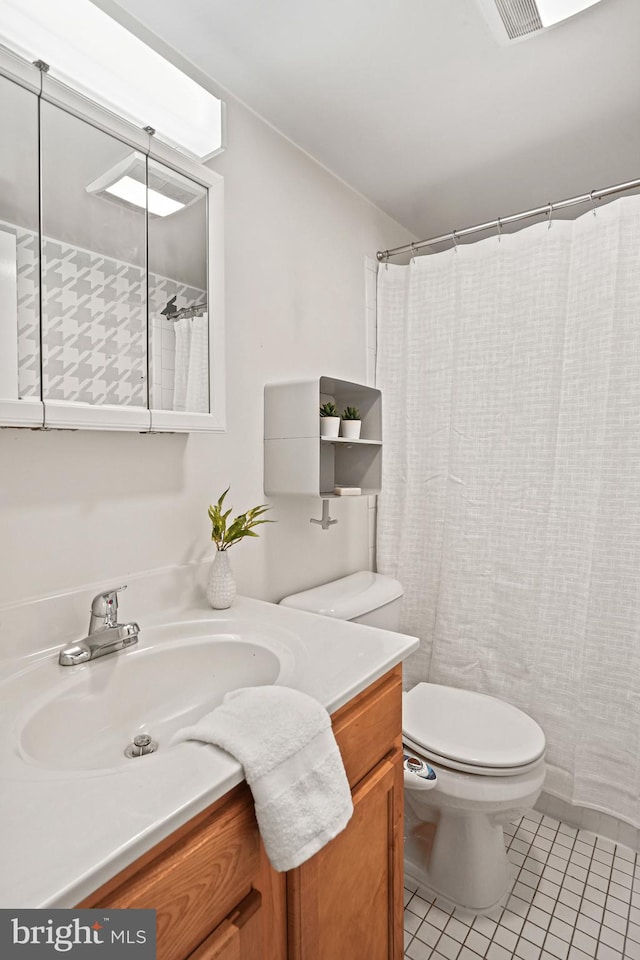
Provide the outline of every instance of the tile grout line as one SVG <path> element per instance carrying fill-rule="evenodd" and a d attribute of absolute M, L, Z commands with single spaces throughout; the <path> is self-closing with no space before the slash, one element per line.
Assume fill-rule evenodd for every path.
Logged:
<path fill-rule="evenodd" d="M 586 898 L 585 894 L 588 884 L 589 875 L 594 858 L 597 840 L 597 836 L 591 851 L 591 855 L 589 859 L 589 864 L 586 869 L 586 876 L 583 888 L 577 910 L 578 917 L 581 912 L 581 908 Z M 568 955 L 573 945 L 577 927 L 577 916 L 574 924 L 569 943 L 568 951 Z M 598 941 L 595 937 L 596 941 L 596 950 L 594 956 L 597 954 Z M 579 837 L 580 829 L 576 836 L 576 842 Z M 602 925 L 602 921 L 599 922 L 600 929 Z M 604 907 L 603 909 L 603 918 L 604 916 Z M 578 946 L 574 949 L 580 949 Z M 606 894 L 605 896 L 605 904 L 606 902 Z"/>
<path fill-rule="evenodd" d="M 639 855 L 637 851 L 635 852 L 631 877 L 631 887 L 629 893 L 629 910 L 626 921 L 625 928 L 623 951 L 623 956 L 625 956 L 628 936 L 629 926 L 631 919 L 632 900 L 634 891 L 634 884 L 636 877 L 636 868 L 638 864 L 638 859 Z"/>
<path fill-rule="evenodd" d="M 523 936 L 521 932 L 527 922 L 530 922 L 539 929 L 542 930 L 535 922 L 534 920 L 529 920 L 529 916 L 533 905 L 533 899 L 535 899 L 535 894 L 539 892 L 540 883 L 543 878 L 544 870 L 548 865 L 548 861 L 559 831 L 561 823 L 558 820 L 558 825 L 555 830 L 553 841 L 551 841 L 551 848 L 547 853 L 541 873 L 538 878 L 538 881 L 534 890 L 534 897 L 529 903 L 529 907 L 524 917 L 523 924 L 514 948 L 514 954 L 521 939 L 525 940 L 525 942 L 529 942 L 526 937 Z M 532 846 L 534 846 L 534 841 L 539 831 L 540 827 L 544 825 L 544 816 L 542 817 L 535 834 L 534 838 L 531 842 L 527 856 L 528 857 Z M 549 931 L 548 926 L 544 933 L 543 943 L 539 947 L 541 955 L 543 951 Z M 563 875 L 563 880 L 566 875 L 567 867 L 564 868 Z M 575 844 L 575 837 L 570 849 L 572 851 Z M 553 913 L 549 915 L 552 920 L 553 917 Z M 558 889 L 561 889 L 562 884 L 560 884 Z M 566 862 L 568 867 L 569 858 Z M 536 948 L 539 944 L 535 944 Z M 556 906 L 557 904 L 557 898 L 556 900 Z M 542 909 L 538 907 L 537 909 Z"/>

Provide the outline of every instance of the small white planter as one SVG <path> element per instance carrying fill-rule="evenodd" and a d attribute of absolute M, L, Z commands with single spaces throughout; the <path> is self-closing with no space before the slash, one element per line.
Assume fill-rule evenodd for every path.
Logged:
<path fill-rule="evenodd" d="M 337 438 L 339 435 L 341 421 L 339 417 L 320 417 L 320 436 L 323 437 Z"/>
<path fill-rule="evenodd" d="M 346 439 L 356 440 L 360 438 L 361 426 L 361 420 L 341 420 L 341 429 L 342 437 Z"/>

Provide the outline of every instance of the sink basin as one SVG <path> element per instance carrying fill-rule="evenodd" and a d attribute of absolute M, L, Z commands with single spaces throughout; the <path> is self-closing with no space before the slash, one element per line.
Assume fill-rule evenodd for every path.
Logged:
<path fill-rule="evenodd" d="M 227 692 L 241 687 L 285 682 L 292 671 L 293 656 L 285 642 L 287 633 L 277 630 L 221 621 L 197 621 L 142 630 L 139 645 L 79 666 L 61 668 L 50 660 L 22 673 L 14 682 L 36 695 L 19 715 L 15 727 L 16 748 L 25 762 L 60 770 L 95 771 L 116 766 L 145 763 L 169 749 L 170 738 L 178 729 L 193 723 L 220 704 Z M 158 754 L 128 759 L 123 752 L 137 734 L 149 734 L 158 746 Z M 11 681 L 0 692 L 11 691 Z"/>

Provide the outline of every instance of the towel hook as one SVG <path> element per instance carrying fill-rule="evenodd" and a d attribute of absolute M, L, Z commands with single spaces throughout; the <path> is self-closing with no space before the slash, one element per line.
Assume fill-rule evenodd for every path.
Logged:
<path fill-rule="evenodd" d="M 548 225 L 548 229 L 550 229 L 552 225 L 552 220 L 553 204 L 549 202 L 548 207 L 547 215 Z"/>
<path fill-rule="evenodd" d="M 594 194 L 595 190 L 592 190 L 589 195 L 591 204 L 592 204 L 592 210 L 594 217 L 596 217 L 597 207 L 597 205 L 594 198 Z"/>

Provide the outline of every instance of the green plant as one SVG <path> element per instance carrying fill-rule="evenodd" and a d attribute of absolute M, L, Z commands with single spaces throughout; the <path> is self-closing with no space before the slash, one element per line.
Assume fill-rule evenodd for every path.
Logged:
<path fill-rule="evenodd" d="M 342 420 L 360 420 L 360 413 L 358 409 L 351 406 L 347 406 L 344 410 L 342 414 Z"/>
<path fill-rule="evenodd" d="M 212 532 L 211 537 L 219 551 L 224 551 L 245 537 L 257 537 L 258 533 L 254 532 L 253 528 L 258 525 L 275 521 L 258 518 L 270 508 L 266 504 L 261 504 L 238 515 L 228 524 L 228 520 L 233 508 L 230 508 L 223 513 L 223 504 L 230 487 L 228 487 L 220 497 L 215 505 L 209 505 L 208 514 L 212 524 Z"/>
<path fill-rule="evenodd" d="M 338 417 L 339 415 L 338 411 L 334 403 L 330 402 L 326 402 L 320 406 L 320 417 Z"/>

